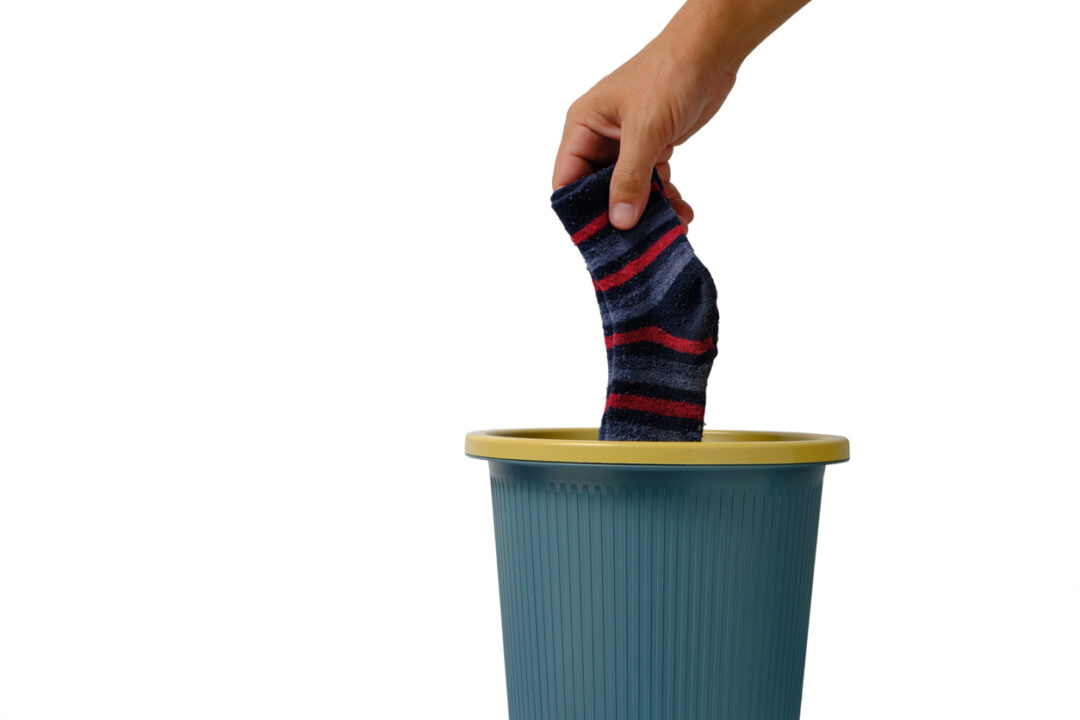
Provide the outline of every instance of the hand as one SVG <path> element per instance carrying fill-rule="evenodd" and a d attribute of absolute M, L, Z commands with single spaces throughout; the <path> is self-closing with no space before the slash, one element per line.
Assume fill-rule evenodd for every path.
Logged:
<path fill-rule="evenodd" d="M 693 219 L 693 210 L 670 181 L 670 160 L 675 146 L 682 144 L 714 116 L 735 84 L 735 71 L 703 54 L 695 54 L 673 24 L 626 63 L 607 76 L 569 107 L 553 174 L 553 190 L 615 162 L 610 189 L 609 220 L 614 227 L 625 230 L 637 224 L 647 202 L 654 166 L 660 175 L 673 208 L 685 226 Z"/>

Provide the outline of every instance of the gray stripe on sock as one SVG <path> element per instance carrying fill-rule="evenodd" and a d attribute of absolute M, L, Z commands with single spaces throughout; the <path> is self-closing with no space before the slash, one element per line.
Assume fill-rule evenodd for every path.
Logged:
<path fill-rule="evenodd" d="M 629 382 L 645 383 L 662 386 L 693 392 L 704 392 L 711 365 L 693 365 L 663 358 L 635 354 L 632 349 L 634 345 L 616 347 L 611 363 L 610 371 L 612 379 Z"/>
<path fill-rule="evenodd" d="M 651 274 L 649 281 L 641 285 L 634 290 L 620 295 L 617 287 L 604 294 L 608 305 L 610 323 L 625 322 L 644 315 L 657 306 L 679 275 L 694 258 L 694 252 L 686 240 L 678 243 L 654 262 L 659 267 L 650 267 L 645 271 Z"/>
<path fill-rule="evenodd" d="M 590 272 L 615 262 L 625 255 L 628 260 L 636 247 L 643 249 L 651 245 L 644 238 L 652 233 L 662 224 L 678 218 L 672 210 L 666 210 L 649 217 L 629 231 L 617 231 L 595 243 L 586 243 L 580 246 Z"/>
<path fill-rule="evenodd" d="M 649 440 L 668 441 L 683 441 L 687 439 L 685 433 L 674 430 L 653 427 L 613 420 L 608 419 L 604 425 L 608 435 L 627 440 L 648 438 Z"/>

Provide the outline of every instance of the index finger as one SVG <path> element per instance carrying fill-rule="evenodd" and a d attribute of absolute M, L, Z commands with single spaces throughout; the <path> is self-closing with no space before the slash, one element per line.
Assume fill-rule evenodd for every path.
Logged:
<path fill-rule="evenodd" d="M 618 155 L 618 139 L 607 137 L 587 126 L 576 123 L 567 123 L 556 158 L 552 181 L 553 191 L 591 173 L 615 161 Z"/>

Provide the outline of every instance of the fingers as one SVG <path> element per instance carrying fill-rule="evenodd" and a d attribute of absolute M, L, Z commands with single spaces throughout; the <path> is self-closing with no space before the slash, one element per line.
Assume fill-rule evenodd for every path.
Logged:
<path fill-rule="evenodd" d="M 656 166 L 657 173 L 662 183 L 666 185 L 670 183 L 671 171 L 670 164 L 661 155 L 661 157 Z M 670 153 L 668 153 L 669 157 Z"/>
<path fill-rule="evenodd" d="M 560 154 L 557 158 L 552 180 L 552 187 L 553 191 L 558 189 L 581 177 L 588 175 L 595 171 L 595 167 L 586 159 L 580 156 L 571 154 Z"/>
<path fill-rule="evenodd" d="M 694 217 L 694 212 L 690 205 L 682 198 L 681 194 L 675 186 L 669 181 L 665 183 L 665 193 L 668 200 L 683 226 L 687 227 Z M 670 169 L 668 173 L 670 178 Z"/>
<path fill-rule="evenodd" d="M 647 201 L 654 165 L 665 187 L 666 194 L 681 222 L 686 225 L 693 219 L 693 211 L 670 182 L 671 172 L 669 162 L 675 147 L 651 140 L 646 132 L 631 133 L 615 127 L 593 128 L 576 118 L 571 110 L 566 123 L 552 176 L 552 188 L 555 190 L 616 161 L 611 184 L 609 216 L 613 225 L 620 229 L 628 229 L 637 223 Z"/>
<path fill-rule="evenodd" d="M 568 122 L 557 155 L 552 178 L 553 191 L 600 168 L 610 164 L 616 159 L 618 152 L 618 140 L 608 137 L 585 125 Z"/>
<path fill-rule="evenodd" d="M 642 214 L 649 195 L 653 167 L 668 145 L 656 132 L 645 126 L 637 126 L 627 123 L 623 128 L 618 157 L 611 180 L 609 203 L 609 220 L 614 227 L 625 230 L 634 226 Z"/>
<path fill-rule="evenodd" d="M 664 186 L 664 190 L 665 196 L 669 201 L 683 225 L 686 226 L 693 220 L 694 214 L 693 210 L 689 204 L 683 199 L 680 192 L 671 182 L 671 168 L 669 162 L 661 162 L 656 165 L 657 173 Z"/>
<path fill-rule="evenodd" d="M 621 130 L 616 120 L 603 110 L 603 105 L 590 98 L 591 93 L 577 100 L 568 110 L 553 172 L 552 182 L 553 190 L 557 189 L 614 162 L 617 157 Z"/>

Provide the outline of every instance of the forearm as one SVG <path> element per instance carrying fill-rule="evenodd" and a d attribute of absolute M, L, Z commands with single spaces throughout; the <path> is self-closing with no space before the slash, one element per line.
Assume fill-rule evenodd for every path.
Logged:
<path fill-rule="evenodd" d="M 687 0 L 662 33 L 658 40 L 670 37 L 673 52 L 692 55 L 695 60 L 709 65 L 713 68 L 735 73 L 748 54 L 769 35 L 810 0 Z"/>

